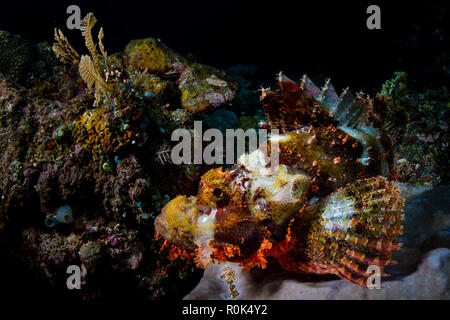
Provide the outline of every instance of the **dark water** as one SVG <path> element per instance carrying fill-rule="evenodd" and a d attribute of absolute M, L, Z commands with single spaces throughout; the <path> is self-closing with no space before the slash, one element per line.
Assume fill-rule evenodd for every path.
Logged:
<path fill-rule="evenodd" d="M 332 78 L 335 85 L 339 88 L 350 86 L 356 90 L 377 88 L 396 71 L 407 71 L 418 85 L 433 85 L 448 81 L 448 74 L 436 67 L 429 67 L 442 55 L 448 40 L 448 9 L 445 1 L 412 2 L 408 1 L 376 1 L 381 9 L 381 30 L 368 30 L 366 26 L 367 14 L 366 9 L 374 1 L 221 1 L 135 1 L 92 1 L 60 0 L 38 1 L 0 1 L 0 28 L 23 36 L 34 41 L 52 41 L 54 27 L 59 26 L 77 47 L 82 46 L 78 31 L 69 31 L 65 26 L 67 17 L 66 8 L 72 4 L 80 5 L 82 16 L 92 10 L 105 30 L 105 46 L 109 53 L 120 51 L 129 40 L 151 36 L 160 39 L 174 49 L 183 54 L 191 54 L 202 62 L 224 68 L 237 64 L 256 64 L 259 68 L 262 78 L 273 77 L 276 72 L 282 71 L 297 80 L 303 73 Z"/>

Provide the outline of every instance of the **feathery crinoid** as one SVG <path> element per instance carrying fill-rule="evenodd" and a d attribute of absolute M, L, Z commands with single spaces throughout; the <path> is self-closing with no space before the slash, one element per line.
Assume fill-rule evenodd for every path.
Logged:
<path fill-rule="evenodd" d="M 94 105 L 97 106 L 101 98 L 101 94 L 106 95 L 111 92 L 111 88 L 105 81 L 95 68 L 93 63 L 90 57 L 84 54 L 81 58 L 79 65 L 79 71 L 81 76 L 87 85 L 90 90 L 93 86 L 95 90 L 94 96 L 95 100 Z"/>
<path fill-rule="evenodd" d="M 94 86 L 95 90 L 94 96 L 95 100 L 94 105 L 96 106 L 99 104 L 102 94 L 106 95 L 112 91 L 111 87 L 103 79 L 103 71 L 99 61 L 99 57 L 97 51 L 97 47 L 92 38 L 92 29 L 97 21 L 92 12 L 89 12 L 81 22 L 81 28 L 82 34 L 85 40 L 85 44 L 91 55 L 91 57 L 87 56 L 82 56 L 79 66 L 79 73 L 90 89 Z M 104 36 L 103 29 L 101 28 L 98 36 L 99 42 L 99 47 L 108 73 L 109 71 L 109 61 L 102 42 Z"/>
<path fill-rule="evenodd" d="M 108 74 L 109 74 L 111 70 L 111 64 L 109 59 L 108 58 L 107 53 L 104 48 L 102 41 L 104 37 L 104 34 L 103 29 L 101 26 L 98 36 L 99 43 L 99 47 L 105 66 L 107 75 Z"/>
<path fill-rule="evenodd" d="M 85 44 L 91 56 L 85 55 L 80 56 L 74 48 L 70 44 L 65 36 L 59 29 L 55 29 L 55 40 L 57 41 L 53 46 L 53 50 L 60 61 L 64 63 L 71 63 L 74 65 L 78 65 L 79 72 L 82 78 L 87 85 L 89 89 L 94 89 L 94 95 L 95 99 L 94 106 L 98 106 L 100 102 L 102 94 L 106 96 L 112 92 L 112 86 L 107 83 L 107 79 L 99 60 L 99 55 L 97 50 L 97 46 L 92 37 L 92 30 L 97 21 L 97 20 L 91 11 L 82 19 L 80 29 L 85 40 Z M 100 51 L 101 57 L 105 66 L 105 71 L 108 75 L 110 71 L 110 62 L 102 42 L 104 35 L 103 28 L 100 28 L 98 36 L 98 44 Z"/>
<path fill-rule="evenodd" d="M 92 12 L 89 12 L 81 21 L 81 23 L 80 28 L 82 32 L 82 36 L 83 36 L 85 40 L 85 44 L 91 55 L 94 67 L 101 73 L 102 69 L 99 62 L 97 50 L 97 45 L 94 43 L 92 35 L 92 30 L 97 21 L 95 17 Z"/>
<path fill-rule="evenodd" d="M 53 43 L 52 49 L 56 56 L 61 62 L 66 63 L 71 63 L 76 66 L 80 60 L 80 56 L 76 50 L 72 47 L 67 39 L 60 29 L 54 28 L 54 37 L 57 42 Z"/>

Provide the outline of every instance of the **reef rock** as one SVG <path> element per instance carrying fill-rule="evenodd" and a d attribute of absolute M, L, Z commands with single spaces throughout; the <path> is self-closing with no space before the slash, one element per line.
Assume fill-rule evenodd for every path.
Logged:
<path fill-rule="evenodd" d="M 51 49 L 49 45 L 45 43 L 41 43 L 36 45 L 29 42 L 17 35 L 12 34 L 6 31 L 0 30 L 0 73 L 7 76 L 8 80 L 24 85 L 30 82 L 30 80 L 43 78 L 49 75 L 52 71 L 55 60 L 51 53 Z"/>
<path fill-rule="evenodd" d="M 147 288 L 134 293 L 153 299 L 169 294 L 175 296 L 171 291 L 182 289 L 181 297 L 191 290 L 186 286 L 173 285 L 175 279 L 182 278 L 194 288 L 199 276 L 192 277 L 196 270 L 186 270 L 159 253 L 160 245 L 153 237 L 153 216 L 179 185 L 166 184 L 176 177 L 184 181 L 183 190 L 188 190 L 193 183 L 179 174 L 185 170 L 180 166 L 165 170 L 152 159 L 158 146 L 168 139 L 172 127 L 178 127 L 181 121 L 173 119 L 166 105 L 177 105 L 172 96 L 165 96 L 164 81 L 178 90 L 174 80 L 166 80 L 156 74 L 137 72 L 129 76 L 124 68 L 114 69 L 116 80 L 121 80 L 122 91 L 113 98 L 102 100 L 100 106 L 93 108 L 93 96 L 84 84 L 77 68 L 55 65 L 50 77 L 36 78 L 23 88 L 19 82 L 22 72 L 32 78 L 34 70 L 24 56 L 19 57 L 21 65 L 15 70 L 13 61 L 2 58 L 25 49 L 27 44 L 20 46 L 19 38 L 2 42 L 4 33 L 0 33 L 0 194 L 0 260 L 4 262 L 1 274 L 8 275 L 16 269 L 15 264 L 21 265 L 35 279 L 17 291 L 23 292 L 42 285 L 51 286 L 56 297 L 66 290 L 65 279 L 67 265 L 81 266 L 83 291 L 77 297 L 83 299 L 92 299 L 129 292 L 123 288 Z M 104 290 L 99 278 L 113 276 L 123 281 L 116 289 Z M 0 281 L 8 293 L 17 286 L 3 277 Z M 57 208 L 66 208 L 67 215 L 69 205 L 71 218 L 61 224 L 61 211 Z M 178 118 L 191 113 L 183 109 Z M 23 54 L 32 55 L 34 46 Z M 142 74 L 152 77 L 145 83 Z M 112 63 L 120 62 L 116 55 Z M 3 51 L 11 41 L 10 49 Z M 136 135 L 128 135 L 132 130 Z"/>
<path fill-rule="evenodd" d="M 191 61 L 175 52 L 158 40 L 151 38 L 146 39 L 136 40 L 131 41 L 125 48 L 123 56 L 123 60 L 126 67 L 129 72 L 135 70 L 146 71 L 152 75 L 157 75 L 162 78 L 171 78 L 175 77 L 176 82 L 180 91 L 181 99 L 181 105 L 186 109 L 194 113 L 200 112 L 205 110 L 218 108 L 231 102 L 237 94 L 239 86 L 236 82 L 221 71 L 212 67 Z"/>
<path fill-rule="evenodd" d="M 416 299 L 449 299 L 448 279 L 450 275 L 450 237 L 448 231 L 450 227 L 450 215 L 448 209 L 450 205 L 450 187 L 439 187 L 432 190 L 425 187 L 415 187 L 399 184 L 402 196 L 406 199 L 404 228 L 405 232 L 401 239 L 404 247 L 393 256 L 400 263 L 385 269 L 392 277 L 381 279 L 381 289 L 367 289 L 343 280 L 338 280 L 333 276 L 320 276 L 305 274 L 297 274 L 286 272 L 272 260 L 265 270 L 255 269 L 248 273 L 241 272 L 243 268 L 234 263 L 212 264 L 207 268 L 201 281 L 195 289 L 185 297 L 186 300 L 203 299 L 230 299 L 230 294 L 237 299 Z M 234 276 L 229 278 L 230 270 L 233 270 Z"/>

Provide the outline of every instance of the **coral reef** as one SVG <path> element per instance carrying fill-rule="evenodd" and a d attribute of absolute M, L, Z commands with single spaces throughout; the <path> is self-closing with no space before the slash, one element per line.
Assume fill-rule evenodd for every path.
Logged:
<path fill-rule="evenodd" d="M 158 40 L 151 38 L 144 39 L 131 41 L 126 47 L 123 54 L 123 61 L 129 73 L 135 70 L 146 71 L 156 75 L 175 78 L 180 93 L 181 105 L 190 112 L 197 113 L 210 109 L 214 109 L 228 104 L 237 96 L 238 84 L 224 73 L 212 67 L 190 61 L 175 52 L 163 44 Z"/>
<path fill-rule="evenodd" d="M 102 42 L 104 35 L 102 27 L 98 35 L 98 43 L 103 61 L 104 67 L 100 65 L 99 59 L 99 55 L 97 51 L 97 46 L 94 42 L 91 32 L 97 21 L 95 17 L 92 13 L 88 13 L 81 22 L 80 29 L 85 40 L 86 46 L 90 53 L 90 57 L 86 55 L 80 56 L 72 46 L 64 35 L 61 30 L 55 29 L 55 42 L 52 48 L 55 54 L 62 63 L 70 63 L 78 67 L 80 75 L 89 88 L 87 89 L 95 88 L 94 98 L 95 96 L 94 107 L 99 105 L 102 93 L 106 97 L 112 92 L 113 88 L 107 83 L 109 75 L 113 76 L 117 75 L 111 71 L 111 65 Z M 103 79 L 106 75 L 106 81 Z"/>
<path fill-rule="evenodd" d="M 179 80 L 179 87 L 181 91 L 181 102 L 184 108 L 195 113 L 203 111 L 211 108 L 214 109 L 229 103 L 235 98 L 238 88 L 237 84 L 223 74 L 218 72 L 210 67 L 195 63 L 181 68 L 181 74 Z"/>
<path fill-rule="evenodd" d="M 394 104 L 398 104 L 399 102 L 398 100 L 404 97 L 407 93 L 407 76 L 405 72 L 395 72 L 395 78 L 387 81 L 383 85 L 380 94 L 381 97 L 385 99 Z"/>
<path fill-rule="evenodd" d="M 94 155 L 103 154 L 108 154 L 112 152 L 116 152 L 119 148 L 130 142 L 133 134 L 126 123 L 121 127 L 122 120 L 118 118 L 115 118 L 111 111 L 105 108 L 97 108 L 94 110 L 87 110 L 75 124 L 75 131 L 76 143 L 91 151 Z M 115 119 L 112 121 L 108 119 Z"/>
<path fill-rule="evenodd" d="M 172 69 L 173 64 L 176 62 L 173 52 L 158 40 L 151 38 L 136 40 L 131 41 L 125 48 L 124 52 L 125 58 L 125 62 L 129 71 L 136 69 L 140 69 L 141 71 L 148 70 L 150 73 L 155 74 L 163 75 Z"/>
<path fill-rule="evenodd" d="M 51 53 L 51 49 L 49 43 L 40 43 L 36 45 L 29 42 L 16 35 L 10 33 L 6 31 L 0 30 L 0 46 L 2 49 L 0 53 L 0 73 L 7 77 L 9 81 L 27 86 L 35 84 L 51 75 L 53 66 L 56 60 Z"/>
<path fill-rule="evenodd" d="M 386 82 L 383 86 L 379 96 L 386 101 L 389 109 L 400 111 L 401 117 L 395 118 L 391 113 L 387 112 L 387 118 L 391 119 L 388 125 L 394 139 L 393 149 L 396 160 L 394 166 L 395 174 L 399 181 L 415 184 L 436 186 L 442 184 L 449 184 L 449 170 L 448 147 L 449 135 L 448 131 L 449 123 L 448 119 L 450 95 L 446 87 L 431 89 L 421 92 L 415 92 L 407 86 L 407 75 L 403 72 L 397 72 L 395 78 Z"/>
<path fill-rule="evenodd" d="M 124 294 L 123 287 L 141 288 L 137 294 L 143 299 L 160 299 L 168 295 L 180 297 L 193 287 L 201 274 L 194 266 L 169 259 L 154 236 L 154 219 L 169 199 L 182 191 L 194 193 L 201 174 L 208 169 L 201 166 L 174 166 L 157 162 L 155 155 L 162 145 L 169 143 L 171 132 L 176 128 L 191 128 L 194 112 L 229 104 L 237 91 L 237 85 L 220 70 L 191 62 L 167 48 L 160 52 L 165 57 L 176 57 L 164 72 L 149 68 L 143 61 L 125 59 L 126 55 L 121 53 L 108 56 L 103 45 L 103 28 L 98 35 L 98 42 L 94 42 L 92 34 L 96 19 L 90 12 L 82 21 L 82 34 L 90 56 L 79 54 L 60 30 L 55 30 L 54 53 L 64 65 L 59 65 L 48 47 L 46 51 L 37 51 L 36 47 L 6 32 L 2 32 L 1 55 L 5 56 L 0 66 L 0 145 L 2 152 L 0 167 L 2 182 L 0 186 L 0 245 L 10 251 L 5 258 L 27 266 L 40 279 L 58 289 L 58 283 L 64 283 L 66 267 L 73 264 L 82 266 L 82 288 L 80 297 L 84 299 L 99 299 Z M 206 97 L 223 92 L 229 94 L 221 103 L 214 102 L 199 109 L 194 100 L 190 100 L 190 111 L 182 103 L 182 90 L 192 97 Z M 36 69 L 47 67 L 47 61 L 51 61 L 50 72 L 43 72 L 25 87 L 21 86 L 25 77 L 32 77 Z M 105 291 L 108 276 L 123 280 L 117 288 Z M 41 63 L 31 67 L 34 55 L 38 53 Z M 141 41 L 132 41 L 125 49 L 126 54 L 132 52 L 132 44 Z M 156 56 L 147 57 L 147 63 L 155 62 Z M 189 77 L 181 86 L 182 74 Z M 167 184 L 168 179 L 179 183 Z"/>

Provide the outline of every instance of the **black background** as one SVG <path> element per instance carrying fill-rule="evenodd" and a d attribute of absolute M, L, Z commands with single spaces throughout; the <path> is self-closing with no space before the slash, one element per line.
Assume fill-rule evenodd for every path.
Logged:
<path fill-rule="evenodd" d="M 80 32 L 66 29 L 66 8 L 72 4 L 80 5 L 83 15 L 92 10 L 105 31 L 104 45 L 110 54 L 122 50 L 129 40 L 147 37 L 159 38 L 173 49 L 185 55 L 191 54 L 202 62 L 225 69 L 236 64 L 256 64 L 261 71 L 261 79 L 274 79 L 275 73 L 281 71 L 297 80 L 302 74 L 330 76 L 338 88 L 350 86 L 355 90 L 378 90 L 384 81 L 393 77 L 393 71 L 408 71 L 411 84 L 425 87 L 449 84 L 448 76 L 429 68 L 446 49 L 449 22 L 445 23 L 447 9 L 444 1 L 365 1 L 260 1 L 208 0 L 182 1 L 158 0 L 136 1 L 91 1 L 63 0 L 41 1 L 30 0 L 14 1 L 0 0 L 0 28 L 20 35 L 33 42 L 53 42 L 53 27 L 59 27 L 81 53 L 84 49 Z M 27 275 L 25 267 L 0 261 L 1 287 L 13 299 L 20 297 L 44 301 L 49 298 L 36 283 L 33 287 L 33 275 Z M 368 30 L 366 26 L 366 8 L 372 4 L 380 5 L 382 14 L 382 30 Z M 435 43 L 434 32 L 443 26 L 444 41 Z M 56 304 L 53 300 L 41 306 L 50 313 Z"/>
<path fill-rule="evenodd" d="M 60 28 L 80 52 L 84 49 L 79 31 L 66 29 L 66 8 L 71 4 L 79 4 L 83 17 L 87 12 L 92 11 L 105 31 L 105 47 L 109 53 L 120 51 L 132 39 L 151 37 L 158 38 L 180 53 L 192 55 L 202 62 L 226 69 L 233 64 L 256 64 L 263 73 L 263 77 L 274 77 L 276 72 L 282 71 L 296 80 L 304 73 L 314 76 L 330 77 L 338 88 L 350 86 L 354 89 L 379 89 L 382 83 L 393 76 L 393 71 L 407 71 L 416 83 L 439 85 L 443 80 L 423 73 L 433 61 L 445 41 L 437 45 L 431 41 L 437 25 L 442 26 L 447 14 L 442 14 L 446 2 L 432 1 L 411 2 L 407 1 L 269 1 L 199 0 L 183 1 L 163 0 L 92 1 L 62 0 L 40 1 L 0 1 L 0 28 L 20 35 L 35 42 L 45 41 L 52 42 L 54 26 Z M 368 16 L 365 9 L 373 3 L 381 7 L 382 30 L 367 30 L 366 23 Z M 443 32 L 448 34 L 448 27 Z"/>

